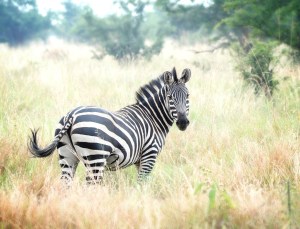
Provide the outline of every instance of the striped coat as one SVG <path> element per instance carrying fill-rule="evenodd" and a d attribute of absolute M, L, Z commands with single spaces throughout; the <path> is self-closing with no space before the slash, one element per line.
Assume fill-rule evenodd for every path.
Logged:
<path fill-rule="evenodd" d="M 39 147 L 37 141 L 37 131 L 32 131 L 32 136 L 29 142 L 29 149 L 32 154 L 37 157 L 45 157 L 51 155 L 57 147 L 59 154 L 59 161 L 62 171 L 61 177 L 68 185 L 74 176 L 78 162 L 82 161 L 86 168 L 87 174 L 86 178 L 88 183 L 99 183 L 103 176 L 104 169 L 114 170 L 132 165 L 136 165 L 138 169 L 138 179 L 140 180 L 152 171 L 158 155 L 162 148 L 170 128 L 175 121 L 180 130 L 185 130 L 189 123 L 187 117 L 189 108 L 188 91 L 185 84 L 190 78 L 190 70 L 185 68 L 180 79 L 177 78 L 177 74 L 175 68 L 170 72 L 165 72 L 161 76 L 142 87 L 136 94 L 136 103 L 125 107 L 115 112 L 111 112 L 99 107 L 84 106 L 76 108 L 71 111 L 61 119 L 55 133 L 55 137 L 51 144 L 44 148 Z"/>

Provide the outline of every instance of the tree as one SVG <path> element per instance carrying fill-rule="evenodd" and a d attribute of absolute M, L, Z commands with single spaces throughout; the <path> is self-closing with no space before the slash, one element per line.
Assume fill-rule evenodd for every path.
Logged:
<path fill-rule="evenodd" d="M 199 30 L 200 27 L 205 24 L 206 19 L 203 17 L 206 12 L 206 8 L 201 4 L 195 5 L 183 5 L 176 1 L 157 0 L 155 4 L 156 10 L 158 10 L 166 12 L 168 16 L 167 21 L 168 19 L 173 27 L 173 28 L 170 32 L 172 33 L 168 35 L 172 35 L 177 37 L 183 33 L 181 32 L 191 32 Z"/>
<path fill-rule="evenodd" d="M 90 11 L 90 8 L 77 5 L 73 3 L 69 0 L 67 0 L 62 3 L 64 7 L 64 11 L 58 14 L 58 23 L 55 28 L 56 32 L 57 35 L 67 40 L 71 40 L 80 41 L 80 37 L 83 35 L 78 31 L 78 27 L 83 23 L 79 22 L 81 21 L 83 16 L 89 11 Z"/>
<path fill-rule="evenodd" d="M 241 73 L 245 81 L 253 85 L 256 93 L 263 92 L 270 99 L 279 82 L 274 79 L 273 69 L 270 68 L 270 65 L 275 58 L 273 54 L 276 47 L 274 42 L 287 44 L 299 54 L 300 50 L 300 2 L 297 0 L 277 0 L 279 1 L 265 0 L 260 1 L 254 0 L 225 0 L 224 5 L 224 9 L 228 15 L 218 24 L 227 27 L 232 30 L 238 29 L 242 32 L 238 38 L 245 52 L 239 56 L 240 60 L 238 62 Z"/>
<path fill-rule="evenodd" d="M 0 42 L 7 43 L 11 45 L 15 45 L 22 44 L 27 41 L 31 39 L 40 38 L 47 38 L 47 32 L 51 27 L 51 14 L 49 14 L 45 17 L 41 16 L 38 12 L 35 0 L 0 0 Z"/>
<path fill-rule="evenodd" d="M 64 30 L 68 37 L 80 41 L 87 42 L 95 46 L 101 46 L 102 50 L 107 54 L 114 56 L 116 59 L 121 61 L 134 59 L 139 56 L 150 57 L 161 50 L 163 43 L 163 36 L 160 34 L 162 30 L 154 30 L 159 35 L 154 38 L 152 33 L 152 40 L 149 39 L 149 31 L 145 31 L 145 7 L 149 4 L 148 1 L 138 0 L 129 0 L 125 1 L 116 1 L 116 4 L 119 4 L 124 13 L 120 16 L 112 15 L 102 18 L 97 17 L 90 8 L 86 7 L 81 8 L 73 5 L 68 2 L 65 5 L 66 10 L 63 15 L 63 21 L 61 24 L 61 28 L 67 28 Z M 67 19 L 71 17 L 73 23 L 69 26 Z M 98 57 L 102 57 L 104 55 L 97 55 Z M 99 53 L 99 48 L 95 53 Z M 150 41 L 148 44 L 145 40 Z"/>
<path fill-rule="evenodd" d="M 150 41 L 150 44 L 146 44 L 146 40 L 150 37 L 148 37 L 148 31 L 143 30 L 143 26 L 145 21 L 145 8 L 149 3 L 149 1 L 137 0 L 130 0 L 124 1 L 120 0 L 115 3 L 119 4 L 123 11 L 125 15 L 117 16 L 111 16 L 105 20 L 102 20 L 103 24 L 102 30 L 105 32 L 101 33 L 101 43 L 107 53 L 114 56 L 119 60 L 130 60 L 135 58 L 139 56 L 143 56 L 149 58 L 153 55 L 160 52 L 163 44 L 163 39 L 164 37 L 160 34 L 162 30 L 157 30 L 156 32 L 158 36 Z"/>
<path fill-rule="evenodd" d="M 273 39 L 286 44 L 299 51 L 300 51 L 300 1 L 296 0 L 277 0 L 279 1 L 265 0 L 260 1 L 254 0 L 226 0 L 224 4 L 224 9 L 229 15 L 220 22 L 225 25 L 226 25 L 232 29 L 241 28 L 244 30 L 244 34 L 247 36 Z"/>

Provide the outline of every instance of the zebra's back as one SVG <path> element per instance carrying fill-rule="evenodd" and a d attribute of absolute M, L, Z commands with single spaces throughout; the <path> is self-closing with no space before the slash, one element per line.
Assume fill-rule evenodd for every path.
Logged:
<path fill-rule="evenodd" d="M 108 166 L 113 163 L 112 167 L 125 167 L 135 163 L 139 160 L 141 148 L 143 143 L 141 135 L 136 129 L 138 128 L 137 124 L 133 125 L 131 119 L 127 116 L 123 114 L 111 112 L 98 107 L 79 107 L 69 112 L 67 116 L 68 118 L 73 117 L 72 125 L 69 132 L 69 136 L 77 155 L 80 159 L 88 157 L 92 155 L 105 155 L 108 157 L 113 156 L 108 160 Z M 118 158 L 117 162 L 114 158 Z"/>

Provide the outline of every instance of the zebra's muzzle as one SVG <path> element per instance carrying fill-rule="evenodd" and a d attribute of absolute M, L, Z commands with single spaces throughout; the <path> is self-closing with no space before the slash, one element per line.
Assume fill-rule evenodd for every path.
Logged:
<path fill-rule="evenodd" d="M 185 115 L 178 114 L 178 119 L 176 123 L 176 124 L 179 129 L 179 130 L 183 131 L 186 130 L 186 129 L 188 126 L 190 122 L 189 121 Z"/>

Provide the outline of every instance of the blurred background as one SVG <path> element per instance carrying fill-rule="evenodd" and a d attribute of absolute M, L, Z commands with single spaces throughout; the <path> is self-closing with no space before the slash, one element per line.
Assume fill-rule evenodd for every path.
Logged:
<path fill-rule="evenodd" d="M 235 57 L 237 69 L 245 81 L 253 86 L 257 95 L 261 92 L 270 98 L 279 83 L 273 76 L 273 71 L 282 55 L 288 57 L 292 62 L 299 63 L 300 37 L 300 2 L 296 0 L 275 1 L 221 0 L 128 0 L 122 1 L 118 0 L 108 1 L 79 0 L 73 1 L 56 0 L 51 2 L 42 0 L 0 0 L 0 42 L 12 46 L 24 45 L 37 40 L 46 42 L 61 39 L 70 42 L 83 43 L 92 46 L 92 57 L 100 60 L 107 55 L 112 56 L 120 62 L 129 61 L 139 58 L 149 59 L 154 55 L 158 55 L 162 50 L 167 39 L 175 40 L 184 45 L 191 45 L 199 43 L 210 44 L 208 48 L 195 49 L 187 50 L 196 54 L 202 53 L 213 52 L 219 49 L 229 48 L 231 55 Z"/>

